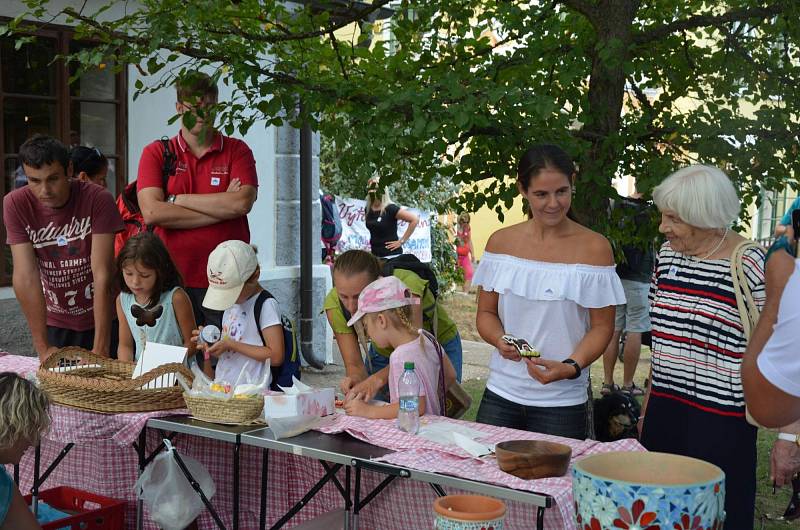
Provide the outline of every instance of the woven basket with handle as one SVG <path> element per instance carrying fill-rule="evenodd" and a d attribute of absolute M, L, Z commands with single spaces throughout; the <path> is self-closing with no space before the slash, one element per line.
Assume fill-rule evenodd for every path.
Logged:
<path fill-rule="evenodd" d="M 37 374 L 41 385 L 53 402 L 89 411 L 106 413 L 147 412 L 182 408 L 186 407 L 180 387 L 175 384 L 168 384 L 178 372 L 191 384 L 193 375 L 183 364 L 177 363 L 164 364 L 135 378 L 131 378 L 135 367 L 134 363 L 110 359 L 80 348 L 66 347 L 51 354 L 40 367 Z M 146 388 L 151 382 L 155 388 Z"/>
<path fill-rule="evenodd" d="M 193 416 L 203 421 L 227 423 L 250 423 L 260 418 L 265 403 L 262 395 L 243 398 L 221 399 L 202 397 L 195 397 L 184 394 L 185 401 Z"/>

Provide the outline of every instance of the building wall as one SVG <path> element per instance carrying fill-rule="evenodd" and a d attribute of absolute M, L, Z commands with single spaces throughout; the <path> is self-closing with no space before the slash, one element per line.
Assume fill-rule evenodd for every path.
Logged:
<path fill-rule="evenodd" d="M 299 310 L 299 227 L 299 131 L 290 127 L 281 127 L 279 132 L 263 123 L 255 123 L 245 136 L 240 136 L 253 151 L 259 178 L 258 198 L 248 217 L 251 230 L 251 242 L 258 247 L 262 282 L 276 297 L 287 314 L 297 319 Z M 142 80 L 145 84 L 158 83 L 157 79 L 144 78 L 134 66 L 128 68 L 128 103 L 127 152 L 129 182 L 136 178 L 140 154 L 147 144 L 163 136 L 174 136 L 178 130 L 178 123 L 168 124 L 169 119 L 175 115 L 175 92 L 172 86 L 134 98 L 136 80 Z M 32 352 L 30 337 L 25 320 L 10 288 L 0 289 L 0 317 L 4 323 L 0 332 L 0 350 L 24 353 Z M 330 362 L 332 334 L 321 311 L 325 294 L 332 284 L 328 267 L 320 265 L 314 268 L 314 355 L 320 360 Z M 24 11 L 24 6 L 18 0 L 8 0 L 0 4 L 0 16 L 15 16 Z M 314 150 L 314 182 L 313 197 L 318 197 L 319 167 L 319 138 L 315 135 Z M 314 235 L 319 240 L 320 220 L 319 203 L 315 200 Z M 220 82 L 220 101 L 230 100 L 231 88 Z M 106 3 L 90 0 L 87 7 L 90 13 L 93 5 L 101 5 Z M 65 1 L 52 3 L 66 5 L 75 3 Z M 315 263 L 319 262 L 319 255 L 315 253 Z M 113 10 L 109 14 L 110 19 L 115 16 Z M 113 9 L 122 9 L 121 4 Z"/>

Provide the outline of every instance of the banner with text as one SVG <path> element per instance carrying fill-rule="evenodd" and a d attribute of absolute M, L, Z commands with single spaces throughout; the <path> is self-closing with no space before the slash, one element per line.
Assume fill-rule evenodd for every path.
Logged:
<path fill-rule="evenodd" d="M 342 235 L 337 245 L 337 253 L 352 249 L 370 250 L 370 235 L 365 223 L 365 201 L 360 199 L 345 198 L 337 196 L 335 198 L 342 225 Z M 413 208 L 407 209 L 419 216 L 420 221 L 410 238 L 403 246 L 403 253 L 413 253 L 423 262 L 430 262 L 432 257 L 430 228 L 431 216 L 429 212 L 422 212 Z M 398 219 L 398 240 L 405 232 L 409 223 Z"/>

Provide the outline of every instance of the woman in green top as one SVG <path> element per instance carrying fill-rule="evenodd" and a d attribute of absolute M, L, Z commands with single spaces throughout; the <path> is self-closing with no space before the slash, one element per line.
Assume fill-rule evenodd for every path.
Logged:
<path fill-rule="evenodd" d="M 377 258 L 368 252 L 357 250 L 349 250 L 336 259 L 333 270 L 334 287 L 327 295 L 324 306 L 329 323 L 333 331 L 346 368 L 346 375 L 340 385 L 342 391 L 351 396 L 361 394 L 365 400 L 370 400 L 386 386 L 389 372 L 388 363 L 391 350 L 377 348 L 370 342 L 367 360 L 363 360 L 356 329 L 347 325 L 350 316 L 356 312 L 359 294 L 367 285 L 381 276 L 381 265 Z M 462 347 L 457 328 L 428 288 L 428 283 L 412 271 L 396 268 L 393 274 L 406 284 L 413 294 L 421 299 L 421 304 L 412 306 L 413 325 L 433 332 L 436 327 L 437 338 L 456 369 L 457 380 L 461 381 Z M 435 317 L 438 326 L 432 325 Z"/>

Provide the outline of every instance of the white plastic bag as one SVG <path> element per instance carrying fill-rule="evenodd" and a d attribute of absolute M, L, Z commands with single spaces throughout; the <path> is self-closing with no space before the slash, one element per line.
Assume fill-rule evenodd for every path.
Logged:
<path fill-rule="evenodd" d="M 296 436 L 313 429 L 317 427 L 321 424 L 322 418 L 316 415 L 301 415 L 299 416 L 284 417 L 276 418 L 266 417 L 269 428 L 271 429 L 276 440 Z"/>
<path fill-rule="evenodd" d="M 145 469 L 135 484 L 135 493 L 147 506 L 152 520 L 165 530 L 181 530 L 188 526 L 205 508 L 201 499 L 181 470 L 173 454 L 174 449 L 169 440 L 165 439 L 166 451 L 160 453 Z M 205 467 L 193 458 L 181 455 L 181 459 L 190 473 L 199 484 L 207 499 L 211 499 L 216 491 L 214 482 Z"/>

